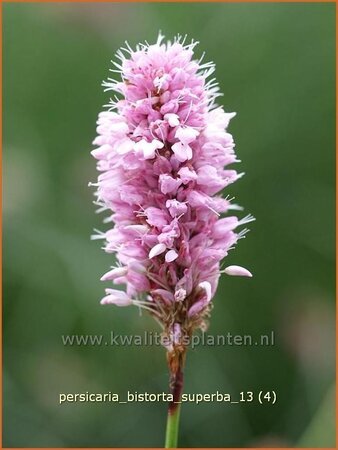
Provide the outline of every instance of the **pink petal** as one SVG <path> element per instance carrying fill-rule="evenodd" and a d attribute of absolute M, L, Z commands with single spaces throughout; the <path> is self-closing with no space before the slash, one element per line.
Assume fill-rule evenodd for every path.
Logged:
<path fill-rule="evenodd" d="M 101 278 L 101 281 L 113 280 L 119 277 L 123 277 L 127 273 L 128 269 L 125 267 L 117 267 L 104 274 Z"/>
<path fill-rule="evenodd" d="M 191 147 L 180 142 L 176 143 L 172 146 L 172 149 L 178 161 L 183 162 L 192 158 L 192 151 Z"/>
<path fill-rule="evenodd" d="M 231 276 L 241 276 L 252 277 L 253 275 L 246 269 L 240 266 L 232 265 L 233 266 L 228 266 L 225 270 L 224 268 L 224 273 Z"/>
<path fill-rule="evenodd" d="M 211 299 L 211 284 L 207 281 L 202 281 L 204 282 L 200 282 L 198 286 L 205 291 L 206 298 L 206 302 L 209 303 Z"/>
<path fill-rule="evenodd" d="M 175 199 L 168 199 L 166 202 L 166 207 L 168 208 L 169 212 L 172 217 L 175 217 L 179 215 L 184 214 L 186 213 L 188 208 L 186 204 L 182 202 L 180 202 Z"/>
<path fill-rule="evenodd" d="M 155 156 L 156 149 L 161 148 L 162 148 L 164 144 L 156 139 L 151 142 L 148 142 L 144 139 L 142 139 L 134 145 L 134 148 L 137 153 L 143 153 L 143 154 L 144 159 L 153 159 Z"/>
<path fill-rule="evenodd" d="M 205 301 L 201 300 L 198 301 L 192 305 L 188 311 L 188 317 L 191 317 L 197 314 L 203 310 L 206 304 Z"/>
<path fill-rule="evenodd" d="M 161 174 L 159 178 L 160 185 L 162 194 L 166 194 L 171 193 L 175 194 L 177 191 L 178 187 L 182 184 L 182 180 L 178 178 L 176 179 L 167 174 Z"/>
<path fill-rule="evenodd" d="M 149 225 L 154 226 L 158 228 L 162 228 L 163 227 L 168 223 L 165 212 L 158 208 L 154 207 L 150 207 L 146 208 L 145 213 L 147 218 L 146 220 Z"/>
<path fill-rule="evenodd" d="M 166 303 L 169 305 L 174 302 L 174 296 L 172 292 L 160 288 L 158 289 L 152 290 L 151 293 L 153 295 L 159 295 L 164 301 Z"/>
<path fill-rule="evenodd" d="M 165 257 L 165 261 L 169 263 L 173 261 L 178 258 L 178 253 L 174 250 L 170 250 L 166 253 Z"/>
<path fill-rule="evenodd" d="M 149 253 L 149 259 L 151 259 L 156 256 L 157 256 L 165 251 L 166 247 L 164 244 L 160 243 L 159 243 L 152 248 Z"/>
<path fill-rule="evenodd" d="M 189 127 L 179 127 L 176 132 L 175 137 L 178 138 L 180 142 L 186 145 L 194 141 L 199 134 L 199 133 L 200 132 L 193 128 Z"/>
<path fill-rule="evenodd" d="M 179 125 L 180 121 L 179 120 L 179 116 L 177 114 L 169 113 L 164 115 L 164 119 L 168 121 L 168 122 L 171 127 L 175 127 Z"/>
<path fill-rule="evenodd" d="M 183 183 L 183 184 L 187 184 L 191 181 L 195 181 L 197 179 L 197 175 L 195 171 L 193 170 L 191 170 L 187 167 L 182 167 L 178 172 L 179 175 Z"/>
<path fill-rule="evenodd" d="M 119 290 L 111 289 L 106 289 L 106 293 L 107 295 L 100 301 L 101 305 L 112 304 L 116 305 L 117 306 L 128 306 L 132 304 L 132 301 L 128 295 L 124 292 Z"/>

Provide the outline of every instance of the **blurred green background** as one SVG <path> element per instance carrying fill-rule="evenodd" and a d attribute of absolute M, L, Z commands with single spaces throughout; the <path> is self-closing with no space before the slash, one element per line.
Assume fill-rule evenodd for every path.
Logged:
<path fill-rule="evenodd" d="M 248 235 L 229 256 L 227 264 L 242 264 L 254 273 L 254 279 L 223 278 L 217 294 L 209 334 L 263 334 L 275 331 L 275 347 L 199 347 L 188 354 L 185 391 L 203 393 L 275 390 L 278 396 L 276 405 L 239 404 L 230 406 L 219 403 L 185 404 L 182 410 L 180 447 L 277 446 L 334 446 L 334 414 L 333 391 L 335 349 L 334 330 L 334 258 L 335 4 L 157 4 L 151 3 L 129 4 L 3 4 L 4 148 L 4 446 L 162 447 L 167 406 L 160 403 L 118 405 L 112 404 L 58 404 L 59 392 L 162 392 L 167 390 L 167 373 L 164 350 L 159 347 L 63 347 L 61 334 L 141 333 L 145 330 L 157 330 L 157 325 L 134 309 L 99 307 L 104 285 L 98 279 L 114 261 L 100 250 L 100 243 L 88 240 L 93 228 L 103 229 L 102 216 L 94 215 L 93 192 L 86 184 L 96 178 L 95 163 L 90 153 L 97 115 L 109 98 L 99 85 L 108 75 L 109 61 L 126 38 L 132 46 L 143 40 L 155 41 L 159 28 L 170 39 L 178 32 L 200 41 L 196 56 L 206 51 L 207 59 L 215 61 L 225 110 L 239 112 L 230 126 L 246 176 L 227 191 L 257 219 Z"/>

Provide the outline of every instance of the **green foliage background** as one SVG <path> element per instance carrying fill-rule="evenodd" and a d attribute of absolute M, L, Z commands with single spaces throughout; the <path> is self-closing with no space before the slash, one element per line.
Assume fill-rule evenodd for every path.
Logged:
<path fill-rule="evenodd" d="M 257 219 L 248 237 L 229 255 L 227 264 L 242 264 L 254 272 L 254 279 L 223 278 L 217 294 L 209 334 L 263 334 L 275 331 L 275 347 L 201 347 L 189 353 L 186 375 L 185 392 L 227 392 L 275 390 L 279 400 L 273 405 L 208 403 L 183 405 L 180 445 L 184 447 L 271 446 L 334 446 L 334 407 L 331 387 L 334 377 L 334 252 L 335 4 L 182 4 L 178 3 L 42 4 L 4 4 L 3 50 L 4 76 L 4 395 L 4 446 L 163 447 L 166 404 L 58 404 L 59 392 L 163 392 L 168 388 L 164 349 L 157 347 L 63 347 L 61 335 L 75 333 L 79 334 L 140 333 L 158 328 L 151 320 L 132 309 L 99 307 L 104 286 L 98 279 L 114 261 L 89 239 L 93 228 L 104 228 L 92 205 L 92 190 L 86 185 L 96 177 L 95 163 L 90 154 L 97 113 L 108 98 L 99 85 L 108 75 L 109 60 L 126 39 L 133 45 L 142 40 L 155 41 L 159 28 L 170 39 L 178 32 L 200 41 L 198 52 L 206 51 L 207 58 L 216 62 L 224 109 L 239 112 L 230 126 L 246 176 L 227 191 Z"/>

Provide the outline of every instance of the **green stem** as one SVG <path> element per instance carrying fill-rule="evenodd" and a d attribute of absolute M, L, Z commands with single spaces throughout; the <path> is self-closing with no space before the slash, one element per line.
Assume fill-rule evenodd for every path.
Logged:
<path fill-rule="evenodd" d="M 173 401 L 169 404 L 167 421 L 165 443 L 165 448 L 177 448 L 178 436 L 180 414 L 181 404 L 181 395 L 183 387 L 183 370 L 185 358 L 185 354 L 180 354 L 178 357 L 178 364 L 174 373 L 171 373 L 170 380 L 171 393 L 173 394 Z"/>
<path fill-rule="evenodd" d="M 167 420 L 166 434 L 165 441 L 165 448 L 177 448 L 178 436 L 179 423 L 180 413 L 180 406 L 182 405 L 178 404 L 176 409 L 174 413 L 171 414 L 169 409 Z"/>

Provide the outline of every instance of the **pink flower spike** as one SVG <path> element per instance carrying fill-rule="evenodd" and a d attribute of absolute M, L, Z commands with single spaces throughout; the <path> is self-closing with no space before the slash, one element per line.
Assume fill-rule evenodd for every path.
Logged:
<path fill-rule="evenodd" d="M 97 135 L 93 142 L 95 148 L 92 152 L 98 172 L 95 197 L 100 210 L 107 212 L 106 222 L 108 229 L 96 232 L 93 238 L 103 240 L 103 248 L 116 262 L 116 267 L 104 274 L 101 279 L 125 286 L 125 292 L 110 289 L 100 303 L 124 306 L 130 304 L 142 308 L 159 322 L 165 336 L 169 338 L 168 355 L 173 368 L 188 346 L 183 338 L 191 337 L 196 329 L 206 330 L 212 308 L 212 303 L 221 274 L 252 277 L 248 270 L 238 266 L 230 266 L 221 271 L 222 261 L 248 230 L 243 226 L 254 219 L 251 214 L 239 219 L 236 212 L 241 208 L 232 202 L 233 189 L 222 198 L 221 192 L 242 175 L 230 167 L 240 160 L 236 157 L 234 140 L 227 128 L 235 113 L 227 113 L 216 101 L 220 94 L 215 79 L 207 80 L 214 70 L 214 63 L 202 62 L 195 55 L 196 42 L 186 43 L 179 37 L 166 43 L 161 35 L 154 44 L 140 44 L 133 50 L 129 45 L 118 51 L 117 80 L 109 79 L 103 83 L 105 90 L 114 91 L 106 111 L 100 113 L 97 122 Z"/>
<path fill-rule="evenodd" d="M 251 277 L 253 276 L 250 271 L 240 266 L 234 265 L 230 266 L 228 266 L 228 267 L 224 269 L 224 273 L 231 276 L 240 276 Z"/>
<path fill-rule="evenodd" d="M 232 168 L 232 164 L 240 162 L 235 153 L 235 142 L 227 127 L 236 113 L 227 113 L 216 101 L 221 94 L 215 78 L 209 79 L 215 68 L 213 62 L 204 62 L 194 54 L 197 42 L 188 43 L 179 36 L 167 43 L 161 33 L 154 44 L 138 44 L 134 50 L 128 44 L 117 52 L 118 62 L 114 71 L 119 79 L 108 78 L 103 84 L 106 91 L 114 91 L 106 111 L 100 113 L 97 122 L 97 136 L 92 143 L 96 147 L 92 152 L 98 172 L 97 182 L 89 184 L 97 187 L 95 203 L 108 214 L 104 221 L 108 228 L 103 231 L 96 230 L 93 239 L 104 239 L 103 248 L 116 265 L 100 278 L 125 287 L 125 292 L 115 289 L 106 289 L 106 295 L 100 303 L 121 306 L 134 305 L 156 320 L 161 329 L 162 343 L 166 350 L 170 377 L 170 389 L 175 399 L 169 406 L 169 417 L 174 418 L 177 411 L 182 385 L 185 356 L 191 338 L 196 330 L 206 331 L 213 307 L 213 301 L 221 274 L 252 277 L 248 270 L 239 266 L 230 266 L 223 270 L 223 260 L 248 230 L 243 226 L 255 219 L 249 214 L 239 220 L 236 213 L 242 208 L 232 202 L 233 188 L 222 197 L 222 192 L 227 191 L 230 184 L 235 182 L 243 175 Z M 177 447 L 176 441 L 170 447 Z"/>

